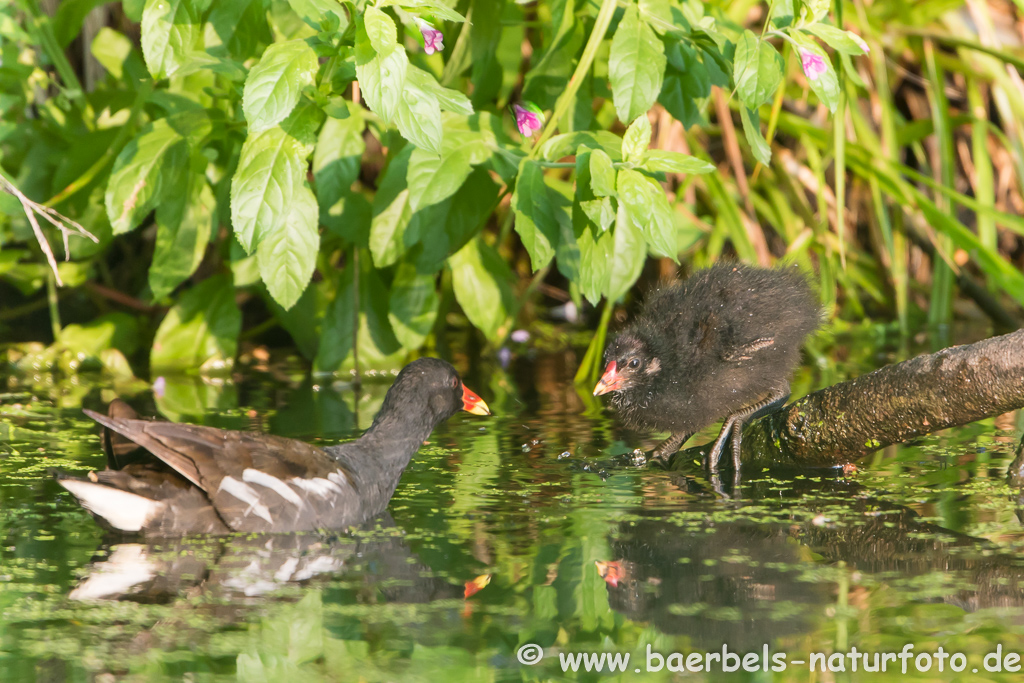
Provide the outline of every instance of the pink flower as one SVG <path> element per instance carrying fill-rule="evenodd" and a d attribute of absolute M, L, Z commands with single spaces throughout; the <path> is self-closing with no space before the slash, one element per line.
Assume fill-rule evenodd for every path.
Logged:
<path fill-rule="evenodd" d="M 828 71 L 824 56 L 800 47 L 799 51 L 803 70 L 808 78 L 812 81 L 816 80 L 822 76 Z"/>
<path fill-rule="evenodd" d="M 538 132 L 544 124 L 544 117 L 540 109 L 532 103 L 527 102 L 522 105 L 516 104 L 512 107 L 518 129 L 524 137 L 530 137 L 534 132 Z"/>
<path fill-rule="evenodd" d="M 849 31 L 848 34 L 854 41 L 862 50 L 866 54 L 870 53 L 870 48 L 868 44 L 858 35 Z"/>
<path fill-rule="evenodd" d="M 444 49 L 443 40 L 444 37 L 442 32 L 436 29 L 430 23 L 418 18 L 416 22 L 422 34 L 425 43 L 424 52 L 429 55 Z"/>

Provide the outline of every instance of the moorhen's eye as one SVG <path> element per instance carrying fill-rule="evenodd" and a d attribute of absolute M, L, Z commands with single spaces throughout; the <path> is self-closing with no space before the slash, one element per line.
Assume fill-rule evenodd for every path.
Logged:
<path fill-rule="evenodd" d="M 640 364 L 640 361 L 636 358 L 634 358 L 629 361 L 628 366 L 630 368 L 638 368 Z"/>

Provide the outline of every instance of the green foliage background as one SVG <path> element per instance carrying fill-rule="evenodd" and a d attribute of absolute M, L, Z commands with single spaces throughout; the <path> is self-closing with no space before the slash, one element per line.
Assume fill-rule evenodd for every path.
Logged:
<path fill-rule="evenodd" d="M 47 242 L 59 250 L 59 233 L 44 220 L 40 241 L 14 195 L 0 203 L 0 333 L 20 342 L 20 318 L 48 308 L 54 345 L 22 362 L 76 367 L 91 358 L 115 373 L 131 372 L 127 358 L 148 345 L 152 371 L 230 368 L 242 334 L 253 338 L 281 326 L 318 372 L 351 368 L 354 344 L 363 366 L 390 366 L 434 341 L 447 324 L 465 320 L 495 346 L 528 317 L 540 283 L 563 289 L 579 308 L 624 298 L 652 258 L 700 266 L 727 254 L 765 266 L 781 258 L 815 272 L 829 310 L 848 319 L 895 318 L 904 332 L 926 314 L 933 325 L 951 321 L 957 276 L 980 278 L 987 313 L 996 317 L 1024 302 L 1019 241 L 1024 222 L 1011 211 L 1019 195 L 1021 97 L 1004 70 L 1024 62 L 985 34 L 963 35 L 960 3 L 702 2 L 695 0 L 544 0 L 527 4 L 498 0 L 288 0 L 66 0 L 51 17 L 33 0 L 0 2 L 0 166 L 11 186 L 78 223 L 98 241 L 71 235 L 59 293 L 44 257 Z M 547 113 L 547 124 L 534 138 L 520 136 L 509 106 L 532 101 Z M 104 71 L 87 89 L 69 58 L 75 44 L 89 51 Z M 425 19 L 445 33 L 444 52 L 426 55 L 417 22 Z M 593 370 L 612 308 L 607 305 L 582 372 Z M 108 6 L 109 25 L 84 37 L 83 21 L 98 6 Z M 1011 185 L 996 187 L 992 157 L 1002 155 Z"/>

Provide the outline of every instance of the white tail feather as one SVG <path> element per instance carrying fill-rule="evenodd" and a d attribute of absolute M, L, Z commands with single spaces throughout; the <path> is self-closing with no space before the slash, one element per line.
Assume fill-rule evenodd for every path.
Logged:
<path fill-rule="evenodd" d="M 72 479 L 59 479 L 59 483 L 72 493 L 86 509 L 104 520 L 116 529 L 124 531 L 139 531 L 164 508 L 164 504 L 138 495 L 100 484 Z"/>

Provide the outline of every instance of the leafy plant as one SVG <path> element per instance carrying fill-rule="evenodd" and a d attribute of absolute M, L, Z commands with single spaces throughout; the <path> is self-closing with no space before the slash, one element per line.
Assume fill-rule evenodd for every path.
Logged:
<path fill-rule="evenodd" d="M 148 322 L 153 367 L 230 367 L 244 316 L 283 327 L 320 372 L 349 368 L 357 344 L 365 364 L 387 364 L 425 345 L 452 318 L 443 314 L 456 302 L 467 320 L 496 346 L 512 331 L 523 300 L 545 278 L 566 289 L 578 306 L 621 299 L 635 285 L 649 257 L 671 259 L 692 250 L 695 264 L 718 259 L 727 243 L 743 259 L 769 263 L 773 252 L 819 270 L 826 302 L 835 304 L 841 287 L 854 313 L 864 313 L 859 294 L 884 304 L 890 285 L 904 326 L 907 318 L 906 232 L 889 207 L 925 217 L 939 234 L 932 299 L 947 309 L 953 281 L 946 264 L 960 248 L 992 284 L 1024 304 L 1024 278 L 994 245 L 995 223 L 1020 233 L 1022 224 L 984 199 L 960 194 L 950 174 L 937 183 L 882 150 L 903 144 L 916 151 L 926 135 L 952 136 L 946 102 L 932 129 L 882 121 L 884 146 L 852 102 L 867 86 L 852 66 L 858 58 L 886 77 L 884 55 L 843 24 L 843 7 L 826 0 L 776 0 L 749 29 L 736 19 L 732 4 L 686 0 L 545 0 L 531 5 L 495 0 L 288 0 L 134 0 L 111 6 L 111 25 L 92 35 L 89 49 L 106 74 L 85 88 L 63 49 L 82 32 L 83 11 L 61 10 L 51 20 L 30 0 L 3 5 L 1 165 L 12 187 L 69 217 L 100 242 L 96 246 L 71 235 L 68 264 L 53 264 L 53 278 L 102 296 L 119 289 L 142 309 L 170 306 L 167 318 Z M 0 230 L 0 279 L 28 305 L 50 278 L 36 253 L 45 256 L 53 236 L 26 232 L 24 204 L 7 202 Z M 850 245 L 846 229 L 846 170 L 870 195 L 888 274 L 860 247 Z M 979 236 L 946 211 L 954 201 L 987 218 Z M 860 30 L 871 36 L 888 10 L 860 8 Z M 836 115 L 831 135 L 809 116 L 815 102 Z M 53 329 L 61 330 L 56 293 L 46 299 Z M 824 172 L 830 164 L 839 169 L 832 194 Z M 791 168 L 807 169 L 819 182 L 813 188 Z M 711 134 L 721 135 L 723 153 L 707 149 Z M 743 147 L 735 135 L 733 109 L 743 130 Z M 942 84 L 941 68 L 933 58 L 933 81 Z"/>

